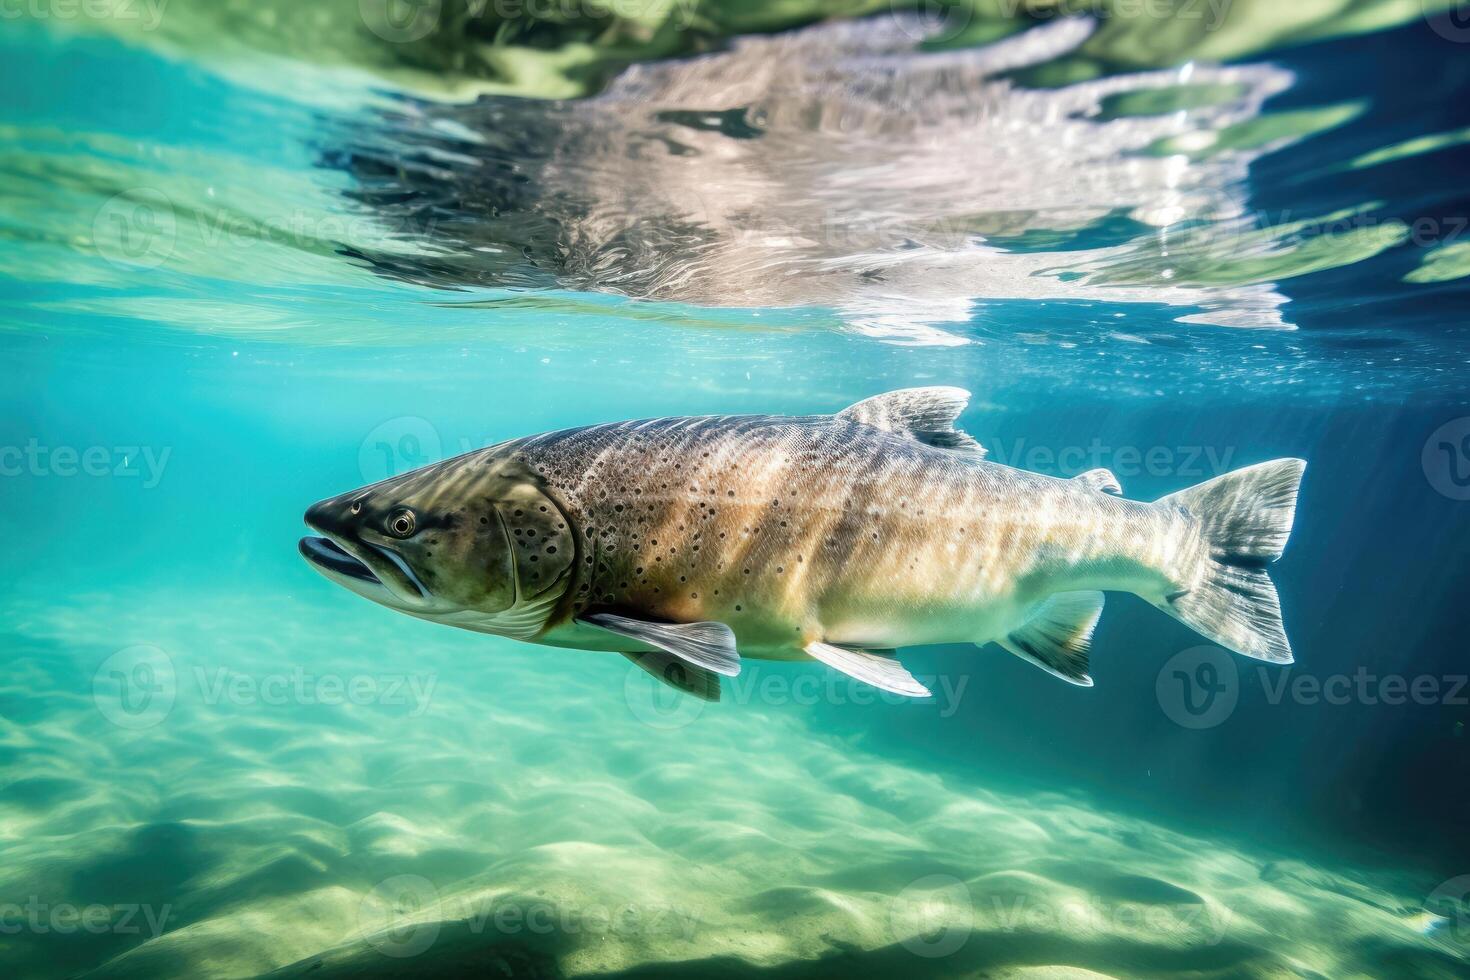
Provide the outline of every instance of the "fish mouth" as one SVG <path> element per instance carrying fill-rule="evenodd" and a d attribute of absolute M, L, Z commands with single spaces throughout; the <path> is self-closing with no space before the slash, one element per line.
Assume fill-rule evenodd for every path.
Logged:
<path fill-rule="evenodd" d="M 330 539 L 322 537 L 306 536 L 299 541 L 299 551 L 306 560 L 321 571 L 352 579 L 372 585 L 383 586 L 383 584 L 367 565 L 351 555 Z"/>
<path fill-rule="evenodd" d="M 353 542 L 345 545 L 334 537 L 307 536 L 300 539 L 299 552 L 310 564 L 327 578 L 365 597 L 384 604 L 405 608 L 416 607 L 425 603 L 428 597 L 426 591 L 401 558 L 387 549 L 368 542 Z"/>

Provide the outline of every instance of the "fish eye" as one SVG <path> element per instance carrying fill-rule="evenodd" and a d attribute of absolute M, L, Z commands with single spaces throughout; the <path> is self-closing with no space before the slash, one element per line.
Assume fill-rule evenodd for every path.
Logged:
<path fill-rule="evenodd" d="M 362 500 L 354 500 L 350 507 L 351 514 L 355 516 L 361 514 L 362 510 Z"/>
<path fill-rule="evenodd" d="M 411 535 L 416 527 L 416 520 L 411 510 L 404 509 L 395 513 L 388 522 L 387 527 L 389 533 L 398 538 L 405 538 Z"/>

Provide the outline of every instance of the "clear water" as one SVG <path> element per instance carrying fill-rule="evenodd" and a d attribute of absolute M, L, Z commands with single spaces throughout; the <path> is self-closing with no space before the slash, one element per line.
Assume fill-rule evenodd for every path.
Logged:
<path fill-rule="evenodd" d="M 1211 26 L 1125 14 L 1025 20 L 877 15 L 805 26 L 814 11 L 708 6 L 700 57 L 688 34 L 501 34 L 449 17 L 426 39 L 384 43 L 353 6 L 179 3 L 154 25 L 36 5 L 0 29 L 1 486 L 0 959 L 8 976 L 404 975 L 1465 976 L 1470 959 L 1466 611 L 1470 460 L 1465 20 L 1437 5 L 1363 4 L 1286 18 L 1239 1 Z M 535 647 L 418 622 L 364 602 L 312 573 L 295 552 L 304 506 L 326 495 L 514 435 L 617 418 L 733 412 L 829 412 L 877 392 L 921 384 L 960 384 L 976 394 L 962 422 L 1001 462 L 1063 476 L 1108 465 L 1134 499 L 1152 499 L 1243 464 L 1288 455 L 1310 460 L 1293 538 L 1274 574 L 1298 663 L 1285 671 L 1222 654 L 1138 599 L 1110 595 L 1093 654 L 1094 689 L 1070 688 L 990 646 L 904 651 L 936 698 L 902 703 L 809 665 L 753 663 L 713 706 L 657 692 L 619 657 Z"/>

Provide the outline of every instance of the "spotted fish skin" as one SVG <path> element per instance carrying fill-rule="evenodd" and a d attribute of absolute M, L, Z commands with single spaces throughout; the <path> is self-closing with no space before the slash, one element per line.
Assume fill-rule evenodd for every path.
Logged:
<path fill-rule="evenodd" d="M 632 421 L 547 433 L 504 448 L 538 475 L 575 527 L 579 555 L 566 603 L 538 639 L 564 645 L 603 644 L 571 625 L 584 612 L 608 609 L 668 622 L 720 621 L 732 627 L 742 655 L 780 659 L 805 657 L 801 649 L 813 640 L 871 648 L 944 642 L 985 642 L 1021 624 L 1034 603 L 1057 590 L 1156 583 L 1161 596 L 1167 582 L 1158 569 L 1184 517 L 1071 482 L 987 463 L 979 453 L 943 449 L 838 416 L 718 416 Z"/>
<path fill-rule="evenodd" d="M 365 598 L 420 619 L 549 645 L 623 652 L 641 668 L 695 696 L 717 697 L 718 676 L 738 674 L 742 657 L 815 660 L 886 690 L 922 697 L 928 690 L 883 651 L 911 645 L 991 641 L 1073 684 L 1091 685 L 1087 653 L 1106 589 L 1134 592 L 1229 649 L 1278 664 L 1292 662 L 1275 589 L 1264 567 L 1281 555 L 1290 532 L 1304 461 L 1286 458 L 1250 466 L 1148 503 L 1124 499 L 1114 476 L 1103 469 L 1066 481 L 990 463 L 974 438 L 953 427 L 969 396 L 956 388 L 921 388 L 875 396 L 834 415 L 664 418 L 596 425 L 519 438 L 320 501 L 306 511 L 305 522 L 324 537 L 302 539 L 301 552 L 323 575 Z"/>

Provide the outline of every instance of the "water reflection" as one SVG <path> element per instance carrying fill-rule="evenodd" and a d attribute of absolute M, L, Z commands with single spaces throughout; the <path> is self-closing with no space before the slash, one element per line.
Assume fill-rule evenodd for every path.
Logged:
<path fill-rule="evenodd" d="M 1280 328 L 1282 297 L 1262 274 L 1204 279 L 1174 272 L 1170 229 L 1206 227 L 1215 246 L 1227 252 L 1253 223 L 1246 213 L 1245 179 L 1250 162 L 1292 136 L 1219 144 L 1259 117 L 1265 100 L 1289 87 L 1291 75 L 1270 65 L 1199 66 L 1114 76 L 1047 91 L 1019 87 L 1010 76 L 1078 49 L 1096 28 L 1087 18 L 1059 19 L 983 48 L 924 51 L 919 22 L 884 17 L 736 40 L 726 52 L 630 67 L 596 97 L 575 101 L 539 101 L 487 96 L 465 107 L 407 101 L 327 159 L 357 178 L 350 195 L 375 209 L 389 227 L 431 228 L 431 256 L 354 252 L 384 275 L 428 286 L 552 286 L 725 307 L 825 306 L 859 332 L 918 343 L 963 343 L 946 325 L 969 321 L 976 299 L 1048 298 L 1168 303 L 1193 322 Z"/>

